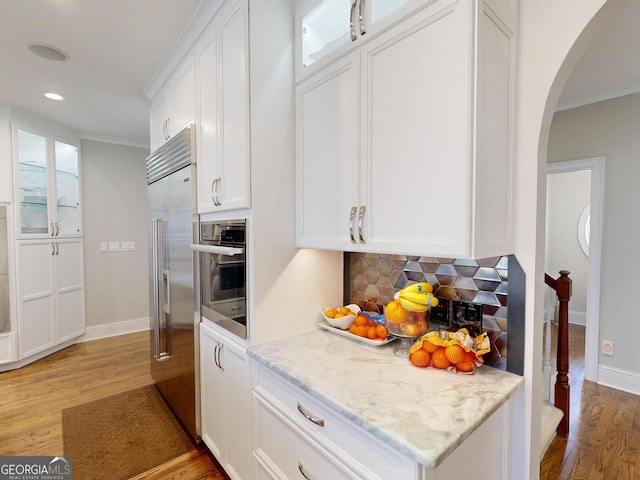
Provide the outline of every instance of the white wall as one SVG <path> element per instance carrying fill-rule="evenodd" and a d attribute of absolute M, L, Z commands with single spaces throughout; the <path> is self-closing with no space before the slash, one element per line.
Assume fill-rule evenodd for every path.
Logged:
<path fill-rule="evenodd" d="M 569 305 L 570 313 L 570 322 L 584 325 L 586 320 L 586 302 L 588 271 L 588 257 L 581 248 L 578 236 L 578 229 L 581 215 L 590 202 L 591 182 L 591 171 L 580 171 L 576 172 L 547 174 L 546 245 L 545 271 L 556 278 L 560 269 L 571 271 L 572 287 L 572 297 Z"/>
<path fill-rule="evenodd" d="M 542 391 L 542 321 L 544 314 L 544 233 L 547 142 L 552 116 L 564 83 L 581 54 L 586 49 L 597 33 L 598 21 L 586 28 L 604 4 L 606 0 L 564 0 L 560 2 L 553 0 L 519 1 L 519 25 L 517 115 L 515 201 L 515 253 L 526 275 L 525 350 L 525 385 L 514 397 L 514 417 L 520 420 L 514 424 L 513 438 L 512 479 L 534 479 L 539 477 L 541 399 Z M 604 21 L 607 15 L 603 12 L 599 17 Z M 609 0 L 612 5 L 618 0 Z"/>
<path fill-rule="evenodd" d="M 314 328 L 320 319 L 320 306 L 342 303 L 342 252 L 297 249 L 295 245 L 295 130 L 293 44 L 293 1 L 289 0 L 252 1 L 250 8 L 251 116 L 251 152 L 253 244 L 253 301 L 254 340 L 262 342 L 289 335 L 299 331 Z"/>
<path fill-rule="evenodd" d="M 82 159 L 85 263 L 86 306 L 88 332 L 86 337 L 93 338 L 121 333 L 141 328 L 148 328 L 149 309 L 148 284 L 148 250 L 146 176 L 145 160 L 149 150 L 144 149 L 94 141 L 83 140 L 81 146 Z M 100 252 L 100 243 L 111 241 L 135 241 L 137 250 L 131 252 Z"/>
<path fill-rule="evenodd" d="M 614 341 L 614 356 L 600 356 L 599 382 L 618 388 L 640 394 L 640 365 L 637 360 L 637 340 L 640 336 L 640 322 L 636 321 L 631 301 L 638 293 L 638 283 L 640 279 L 640 224 L 637 220 L 639 214 L 640 194 L 637 181 L 640 176 L 640 138 L 637 133 L 640 122 L 640 93 L 556 113 L 553 120 L 549 144 L 549 161 L 598 155 L 606 157 L 606 161 L 602 248 L 600 320 L 600 338 Z"/>

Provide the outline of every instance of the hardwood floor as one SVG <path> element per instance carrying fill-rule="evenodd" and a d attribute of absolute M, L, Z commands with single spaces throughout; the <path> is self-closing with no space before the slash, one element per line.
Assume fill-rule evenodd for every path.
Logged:
<path fill-rule="evenodd" d="M 635 395 L 602 386 L 584 380 L 584 327 L 570 324 L 570 383 L 571 387 L 570 430 L 568 440 L 557 437 L 551 443 L 540 464 L 540 480 L 627 480 L 640 479 L 640 397 Z"/>
<path fill-rule="evenodd" d="M 139 332 L 74 345 L 25 367 L 16 370 L 0 373 L 0 456 L 14 455 L 19 456 L 34 455 L 51 456 L 63 454 L 61 413 L 63 409 L 140 387 L 152 383 L 149 368 L 149 332 Z M 147 479 L 159 480 L 182 479 L 186 480 L 215 479 L 228 479 L 206 447 L 200 446 L 187 454 L 135 477 L 136 480 Z"/>

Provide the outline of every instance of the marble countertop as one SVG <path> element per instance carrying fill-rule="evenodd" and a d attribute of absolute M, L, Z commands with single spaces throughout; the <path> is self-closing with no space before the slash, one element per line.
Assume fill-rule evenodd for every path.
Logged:
<path fill-rule="evenodd" d="M 337 412 L 410 458 L 429 468 L 435 468 L 493 413 L 512 396 L 525 379 L 519 376 L 487 366 L 479 367 L 473 375 L 463 375 L 441 370 L 415 367 L 406 359 L 393 354 L 394 341 L 381 347 L 372 346 L 319 329 L 251 347 L 248 354 L 258 362 L 284 377 L 311 395 L 334 408 Z"/>

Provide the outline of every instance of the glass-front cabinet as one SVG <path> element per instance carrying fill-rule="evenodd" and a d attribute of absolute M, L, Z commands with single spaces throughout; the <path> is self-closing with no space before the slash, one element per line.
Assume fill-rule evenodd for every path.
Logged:
<path fill-rule="evenodd" d="M 19 233 L 21 237 L 37 235 L 42 236 L 81 236 L 79 165 L 78 147 L 43 135 L 16 128 L 18 197 L 19 208 Z"/>
<path fill-rule="evenodd" d="M 370 30 L 383 26 L 388 20 L 393 21 L 392 15 L 401 9 L 407 11 L 427 2 L 423 0 L 309 0 L 302 3 L 296 14 L 296 26 L 299 52 L 298 57 L 298 67 L 303 70 L 340 47 L 355 42 L 361 37 L 365 37 Z M 413 4 L 407 8 L 407 4 Z"/>

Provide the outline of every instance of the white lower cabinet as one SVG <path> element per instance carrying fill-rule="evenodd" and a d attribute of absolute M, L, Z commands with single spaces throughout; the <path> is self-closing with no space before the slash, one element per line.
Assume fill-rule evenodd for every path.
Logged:
<path fill-rule="evenodd" d="M 46 239 L 17 241 L 17 276 L 19 351 L 21 360 L 84 334 L 86 329 L 84 290 L 83 239 Z"/>
<path fill-rule="evenodd" d="M 204 442 L 223 467 L 232 480 L 247 480 L 251 478 L 251 388 L 249 362 L 245 348 L 219 333 L 206 323 L 200 323 L 201 413 L 201 436 Z"/>
<path fill-rule="evenodd" d="M 421 478 L 421 466 L 388 446 L 372 435 L 354 425 L 300 389 L 255 362 L 253 366 L 253 408 L 254 436 L 253 443 L 254 473 L 257 478 L 290 479 L 337 479 L 382 480 L 390 479 L 417 480 Z"/>

